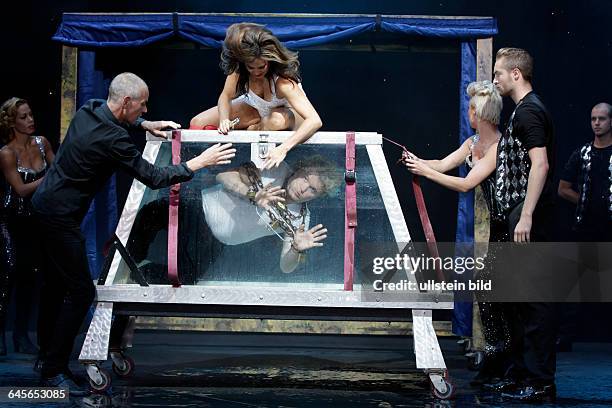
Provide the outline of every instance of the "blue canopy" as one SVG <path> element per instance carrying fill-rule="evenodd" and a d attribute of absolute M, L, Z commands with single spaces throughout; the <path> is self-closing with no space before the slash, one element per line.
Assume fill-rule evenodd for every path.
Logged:
<path fill-rule="evenodd" d="M 97 14 L 65 13 L 53 39 L 67 45 L 86 48 L 79 51 L 78 74 L 78 94 L 79 106 L 86 100 L 94 97 L 105 98 L 109 80 L 95 69 L 95 49 L 115 47 L 140 47 L 172 38 L 181 38 L 207 47 L 220 48 L 228 26 L 234 23 L 251 22 L 265 25 L 289 48 L 295 49 L 343 41 L 365 32 L 380 31 L 406 36 L 461 40 L 461 63 L 459 144 L 463 143 L 472 132 L 465 114 L 469 101 L 465 91 L 467 84 L 476 79 L 476 39 L 491 37 L 498 33 L 496 19 L 489 17 L 470 17 L 367 15 L 268 14 L 197 14 L 175 13 L 131 14 Z M 88 255 L 92 274 L 97 277 L 101 265 L 103 243 L 111 236 L 118 219 L 113 178 L 108 188 L 100 193 L 92 205 L 82 227 L 87 238 Z M 473 193 L 461 193 L 459 201 L 456 242 L 464 244 L 457 256 L 468 256 L 474 239 L 473 214 Z M 458 335 L 471 335 L 472 325 L 472 302 L 456 302 L 453 319 L 453 332 Z"/>
<path fill-rule="evenodd" d="M 247 21 L 266 25 L 287 47 L 296 49 L 344 40 L 361 33 L 376 30 L 404 35 L 468 40 L 472 39 L 490 37 L 498 33 L 496 19 L 488 17 L 442 17 L 371 15 L 247 14 L 194 14 L 172 13 L 148 14 L 91 14 L 65 13 L 53 39 L 67 45 L 86 47 L 137 47 L 150 44 L 173 37 L 186 39 L 208 47 L 220 48 L 228 26 L 234 23 Z"/>

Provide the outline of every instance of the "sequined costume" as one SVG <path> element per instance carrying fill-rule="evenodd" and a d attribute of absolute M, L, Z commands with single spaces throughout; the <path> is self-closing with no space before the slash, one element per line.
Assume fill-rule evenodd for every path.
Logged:
<path fill-rule="evenodd" d="M 483 374 L 501 376 L 507 365 L 505 355 L 510 346 L 510 331 L 505 316 L 506 312 L 503 303 L 493 302 L 487 302 L 486 299 L 477 298 L 485 342 L 485 363 L 483 367 Z M 486 204 L 490 214 L 490 233 L 489 242 L 507 242 L 509 238 L 508 226 L 503 209 L 495 197 L 495 172 L 493 172 L 480 184 Z M 490 279 L 493 272 L 494 247 L 490 245 L 486 260 L 486 266 L 477 277 L 484 280 Z M 466 165 L 471 168 L 475 165 L 472 156 L 472 152 L 479 139 L 478 134 L 471 137 L 470 154 L 466 159 Z"/>
<path fill-rule="evenodd" d="M 33 295 L 37 280 L 35 276 L 40 264 L 41 249 L 34 222 L 31 203 L 29 197 L 22 197 L 17 194 L 9 183 L 3 180 L 2 193 L 2 204 L 0 210 L 0 233 L 2 256 L 2 276 L 0 276 L 0 329 L 4 330 L 11 289 L 16 284 L 16 314 L 14 328 L 14 339 L 26 338 Z M 44 149 L 44 143 L 41 137 L 35 136 L 34 140 L 40 152 L 43 164 L 40 171 L 22 166 L 19 156 L 17 156 L 17 171 L 24 184 L 31 183 L 43 177 L 47 169 L 47 164 Z"/>
<path fill-rule="evenodd" d="M 0 248 L 2 259 L 0 259 L 0 337 L 0 355 L 6 355 L 6 348 L 4 340 L 4 335 L 7 311 L 9 303 L 9 298 L 12 286 L 12 281 L 15 275 L 16 266 L 15 251 L 8 226 L 8 215 L 0 209 Z"/>

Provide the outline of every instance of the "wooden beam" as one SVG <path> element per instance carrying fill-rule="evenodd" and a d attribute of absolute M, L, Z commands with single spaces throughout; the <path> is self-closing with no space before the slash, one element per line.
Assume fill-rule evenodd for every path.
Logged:
<path fill-rule="evenodd" d="M 161 317 L 138 316 L 136 322 L 136 329 L 159 330 L 183 330 L 196 331 L 278 333 L 309 334 L 339 334 L 362 335 L 412 335 L 412 322 L 377 322 L 343 321 L 297 320 L 249 319 L 209 318 Z M 438 336 L 453 336 L 450 321 L 433 321 L 434 328 Z"/>
<path fill-rule="evenodd" d="M 486 245 L 489 239 L 489 233 L 490 215 L 481 188 L 477 187 L 475 190 L 474 220 L 475 242 L 482 244 L 475 247 L 485 253 L 476 253 L 475 256 L 484 256 L 486 253 Z M 486 38 L 477 40 L 477 81 L 492 80 L 493 63 L 492 58 L 492 38 Z"/>
<path fill-rule="evenodd" d="M 77 83 L 77 66 L 78 48 L 64 45 L 62 48 L 62 64 L 60 120 L 60 132 L 59 139 L 62 143 L 69 125 L 76 111 Z"/>
<path fill-rule="evenodd" d="M 481 186 L 477 186 L 475 190 L 474 217 L 474 223 L 475 257 L 485 257 L 487 250 L 487 245 L 489 238 L 490 215 Z M 477 81 L 492 80 L 492 38 L 486 38 L 477 40 Z M 477 302 L 474 302 L 473 316 L 472 343 L 473 348 L 483 350 L 485 345 L 482 326 L 479 315 Z"/>
<path fill-rule="evenodd" d="M 477 39 L 477 81 L 488 80 L 492 81 L 493 71 L 493 53 L 492 55 L 493 47 L 493 40 L 491 37 L 483 39 Z"/>

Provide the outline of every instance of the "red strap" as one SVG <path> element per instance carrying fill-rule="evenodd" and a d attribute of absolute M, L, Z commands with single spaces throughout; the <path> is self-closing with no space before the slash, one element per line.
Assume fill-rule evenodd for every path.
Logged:
<path fill-rule="evenodd" d="M 439 257 L 439 253 L 433 229 L 428 215 L 424 198 L 420 185 L 418 176 L 413 174 L 412 184 L 419 215 L 426 239 L 429 252 L 432 257 Z M 406 155 L 410 155 L 410 153 L 406 147 L 390 139 L 384 137 L 382 138 L 401 148 Z M 438 280 L 442 282 L 445 281 L 444 275 L 439 267 L 438 263 L 435 263 L 436 269 L 436 273 Z M 402 162 L 404 158 L 404 155 L 398 162 Z"/>
<path fill-rule="evenodd" d="M 168 278 L 174 287 L 178 287 L 181 285 L 178 276 L 178 213 L 180 194 L 180 183 L 172 186 L 170 190 L 169 201 L 168 241 Z M 172 132 L 172 160 L 174 165 L 180 164 L 181 160 L 180 154 L 181 150 L 181 131 L 176 130 Z"/>
<path fill-rule="evenodd" d="M 354 132 L 347 132 L 346 137 L 346 142 L 345 185 L 345 235 L 344 258 L 344 291 L 353 291 L 354 264 L 355 230 L 357 225 L 356 202 L 355 154 L 355 136 Z"/>
<path fill-rule="evenodd" d="M 424 232 L 427 243 L 427 245 L 430 255 L 435 258 L 439 258 L 439 253 L 433 229 L 428 214 L 422 191 L 420 185 L 418 175 L 413 175 L 412 184 L 416 202 L 419 215 Z M 445 281 L 444 275 L 439 267 L 439 263 L 435 262 L 437 279 L 441 282 Z"/>

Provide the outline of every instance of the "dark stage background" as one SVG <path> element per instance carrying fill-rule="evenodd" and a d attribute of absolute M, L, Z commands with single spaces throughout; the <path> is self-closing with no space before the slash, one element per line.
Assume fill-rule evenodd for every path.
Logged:
<path fill-rule="evenodd" d="M 17 11 L 6 12 L 2 28 L 2 66 L 0 100 L 16 95 L 30 100 L 36 117 L 38 133 L 45 135 L 57 146 L 59 137 L 60 45 L 50 40 L 64 12 L 243 12 L 358 13 L 492 16 L 498 20 L 499 33 L 494 39 L 494 51 L 504 46 L 516 46 L 528 49 L 535 58 L 535 90 L 542 96 L 554 118 L 557 138 L 556 176 L 572 150 L 592 138 L 589 120 L 591 106 L 602 101 L 612 102 L 610 75 L 612 56 L 612 2 L 607 0 L 561 1 L 424 1 L 252 1 L 91 1 L 61 0 L 50 2 L 25 0 L 18 2 Z M 360 37 L 356 42 L 367 47 L 303 50 L 300 54 L 305 91 L 321 115 L 325 130 L 377 131 L 405 144 L 423 158 L 440 157 L 456 148 L 458 139 L 459 44 L 447 41 L 420 41 L 405 39 L 396 42 L 404 47 L 400 50 L 390 50 L 382 45 L 387 39 L 375 36 Z M 191 116 L 216 103 L 224 78 L 218 66 L 219 50 L 201 49 L 183 43 L 169 42 L 160 47 L 99 53 L 98 64 L 110 76 L 123 71 L 132 71 L 142 76 L 150 85 L 151 94 L 149 119 L 173 119 L 187 127 Z M 440 241 L 454 241 L 457 195 L 425 181 L 423 187 L 434 229 Z M 385 150 L 412 236 L 418 240 L 422 236 L 407 173 L 393 164 L 400 151 L 388 145 Z M 582 305 L 578 334 L 585 340 L 612 340 L 612 328 L 608 324 L 611 308 L 603 305 Z M 572 207 L 560 200 L 557 211 L 559 241 L 570 239 Z M 124 198 L 127 191 L 125 178 L 119 184 L 119 197 Z M 505 100 L 504 122 L 514 104 Z"/>

